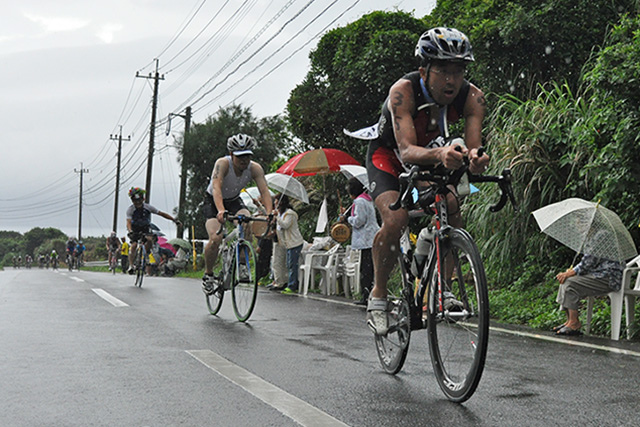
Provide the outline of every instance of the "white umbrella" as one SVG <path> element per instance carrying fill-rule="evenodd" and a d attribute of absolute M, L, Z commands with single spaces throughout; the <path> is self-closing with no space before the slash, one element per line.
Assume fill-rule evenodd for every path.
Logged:
<path fill-rule="evenodd" d="M 365 167 L 357 165 L 340 165 L 340 171 L 348 178 L 354 177 L 359 180 L 368 191 L 369 185 L 367 171 Z"/>
<path fill-rule="evenodd" d="M 255 200 L 257 201 L 260 196 L 259 188 L 255 187 L 250 187 L 246 188 L 241 191 L 240 196 L 247 208 L 252 211 L 255 212 L 259 210 L 254 201 Z M 270 193 L 273 197 L 274 193 L 270 191 Z"/>
<path fill-rule="evenodd" d="M 309 200 L 307 192 L 304 186 L 297 180 L 291 176 L 279 173 L 272 173 L 265 176 L 268 186 L 274 190 L 287 195 L 308 204 Z"/>
<path fill-rule="evenodd" d="M 616 261 L 624 261 L 638 254 L 630 234 L 616 213 L 598 204 L 577 198 L 571 198 L 540 208 L 532 213 L 542 231 L 577 252 Z"/>

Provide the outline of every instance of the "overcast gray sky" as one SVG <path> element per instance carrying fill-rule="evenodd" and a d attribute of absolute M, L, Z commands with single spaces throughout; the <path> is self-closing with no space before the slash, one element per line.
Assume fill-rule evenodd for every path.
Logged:
<path fill-rule="evenodd" d="M 185 127 L 181 118 L 172 120 L 172 134 L 166 136 L 164 122 L 170 113 L 181 113 L 188 104 L 194 109 L 193 122 L 201 122 L 220 108 L 234 102 L 251 107 L 257 117 L 283 113 L 290 92 L 308 72 L 308 52 L 316 46 L 319 34 L 354 21 L 373 10 L 404 10 L 422 18 L 435 6 L 435 0 L 184 0 L 23 0 L 4 4 L 0 20 L 0 119 L 3 125 L 0 176 L 0 230 L 27 231 L 34 227 L 55 227 L 72 236 L 78 233 L 79 173 L 81 166 L 89 172 L 83 175 L 84 194 L 82 236 L 107 235 L 112 229 L 117 145 L 109 136 L 117 134 L 121 124 L 123 135 L 132 141 L 123 143 L 118 233 L 124 234 L 124 212 L 129 203 L 126 193 L 130 186 L 145 186 L 153 80 L 134 77 L 153 73 L 157 57 L 163 79 L 159 87 L 158 121 L 163 123 L 156 133 L 151 204 L 169 213 L 178 205 L 179 170 L 172 138 Z M 170 236 L 176 235 L 173 225 L 160 217 L 154 221 Z"/>

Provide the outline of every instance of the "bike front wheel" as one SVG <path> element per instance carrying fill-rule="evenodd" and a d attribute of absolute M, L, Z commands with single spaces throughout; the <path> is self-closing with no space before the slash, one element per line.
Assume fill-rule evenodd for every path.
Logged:
<path fill-rule="evenodd" d="M 258 281 L 256 271 L 256 260 L 255 253 L 252 246 L 244 241 L 240 241 L 236 247 L 236 252 L 234 260 L 235 265 L 231 283 L 232 299 L 234 311 L 238 320 L 243 322 L 249 319 L 255 306 L 258 288 Z"/>
<path fill-rule="evenodd" d="M 223 250 L 221 250 L 213 270 L 214 283 L 213 284 L 213 293 L 209 294 L 205 294 L 207 307 L 211 315 L 216 315 L 219 311 L 222 305 L 224 294 L 224 286 L 223 281 L 225 267 L 224 262 L 226 258 Z"/>
<path fill-rule="evenodd" d="M 443 281 L 442 294 L 438 291 L 436 270 L 430 282 L 428 304 L 428 336 L 431 358 L 437 381 L 447 398 L 455 402 L 464 402 L 472 396 L 478 385 L 483 372 L 487 350 L 489 330 L 489 306 L 486 276 L 479 252 L 472 238 L 465 230 L 453 229 L 441 243 L 440 252 L 444 270 L 441 275 Z"/>
<path fill-rule="evenodd" d="M 138 287 L 142 287 L 142 284 L 145 272 L 146 265 L 145 256 L 145 250 L 140 243 L 137 248 L 136 253 L 134 260 L 134 267 L 136 276 L 134 285 Z"/>

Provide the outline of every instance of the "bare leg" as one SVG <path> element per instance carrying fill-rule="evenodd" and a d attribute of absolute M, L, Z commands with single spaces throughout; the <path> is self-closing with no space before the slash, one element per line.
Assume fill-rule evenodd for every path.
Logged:
<path fill-rule="evenodd" d="M 568 319 L 565 325 L 570 328 L 575 330 L 579 330 L 582 326 L 579 320 L 579 314 L 578 310 L 572 309 L 566 309 Z"/>
<path fill-rule="evenodd" d="M 398 192 L 394 191 L 388 191 L 378 196 L 375 201 L 382 218 L 382 227 L 375 236 L 372 250 L 372 254 L 374 266 L 374 286 L 371 292 L 371 296 L 375 298 L 386 298 L 387 294 L 387 282 L 390 274 L 397 262 L 399 250 L 399 242 L 402 231 L 408 222 L 408 215 L 405 209 L 400 209 L 392 212 L 388 207 L 398 198 Z"/>
<path fill-rule="evenodd" d="M 209 239 L 204 251 L 205 265 L 205 273 L 209 275 L 213 275 L 213 268 L 217 260 L 219 246 L 222 240 L 222 235 L 216 234 L 222 225 L 214 218 L 209 218 L 205 225 Z"/>
<path fill-rule="evenodd" d="M 134 259 L 135 253 L 137 249 L 137 242 L 132 242 L 130 247 L 129 256 L 129 267 L 133 266 Z"/>

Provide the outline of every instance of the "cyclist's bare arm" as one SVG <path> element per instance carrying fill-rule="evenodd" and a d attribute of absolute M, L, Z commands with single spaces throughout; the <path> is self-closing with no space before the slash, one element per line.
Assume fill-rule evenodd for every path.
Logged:
<path fill-rule="evenodd" d="M 261 198 L 266 211 L 267 215 L 272 213 L 272 200 L 271 195 L 268 189 L 267 183 L 265 177 L 264 171 L 261 165 L 257 163 L 252 161 L 250 165 L 253 178 L 260 192 Z"/>
<path fill-rule="evenodd" d="M 158 211 L 157 215 L 162 216 L 162 217 L 171 221 L 177 224 L 179 223 L 178 219 L 169 214 L 162 211 Z"/>
<path fill-rule="evenodd" d="M 470 172 L 476 174 L 484 172 L 489 162 L 489 157 L 486 153 L 482 156 L 478 156 L 478 150 L 482 145 L 482 125 L 486 112 L 486 103 L 484 93 L 479 89 L 475 85 L 471 84 L 466 102 L 464 108 L 465 129 L 464 131 L 465 145 L 469 148 Z"/>
<path fill-rule="evenodd" d="M 223 181 L 229 170 L 229 162 L 225 157 L 221 157 L 215 163 L 211 178 L 213 197 L 214 203 L 218 213 L 218 221 L 222 223 L 224 218 L 219 215 L 225 211 L 224 203 L 222 195 L 222 187 Z"/>

